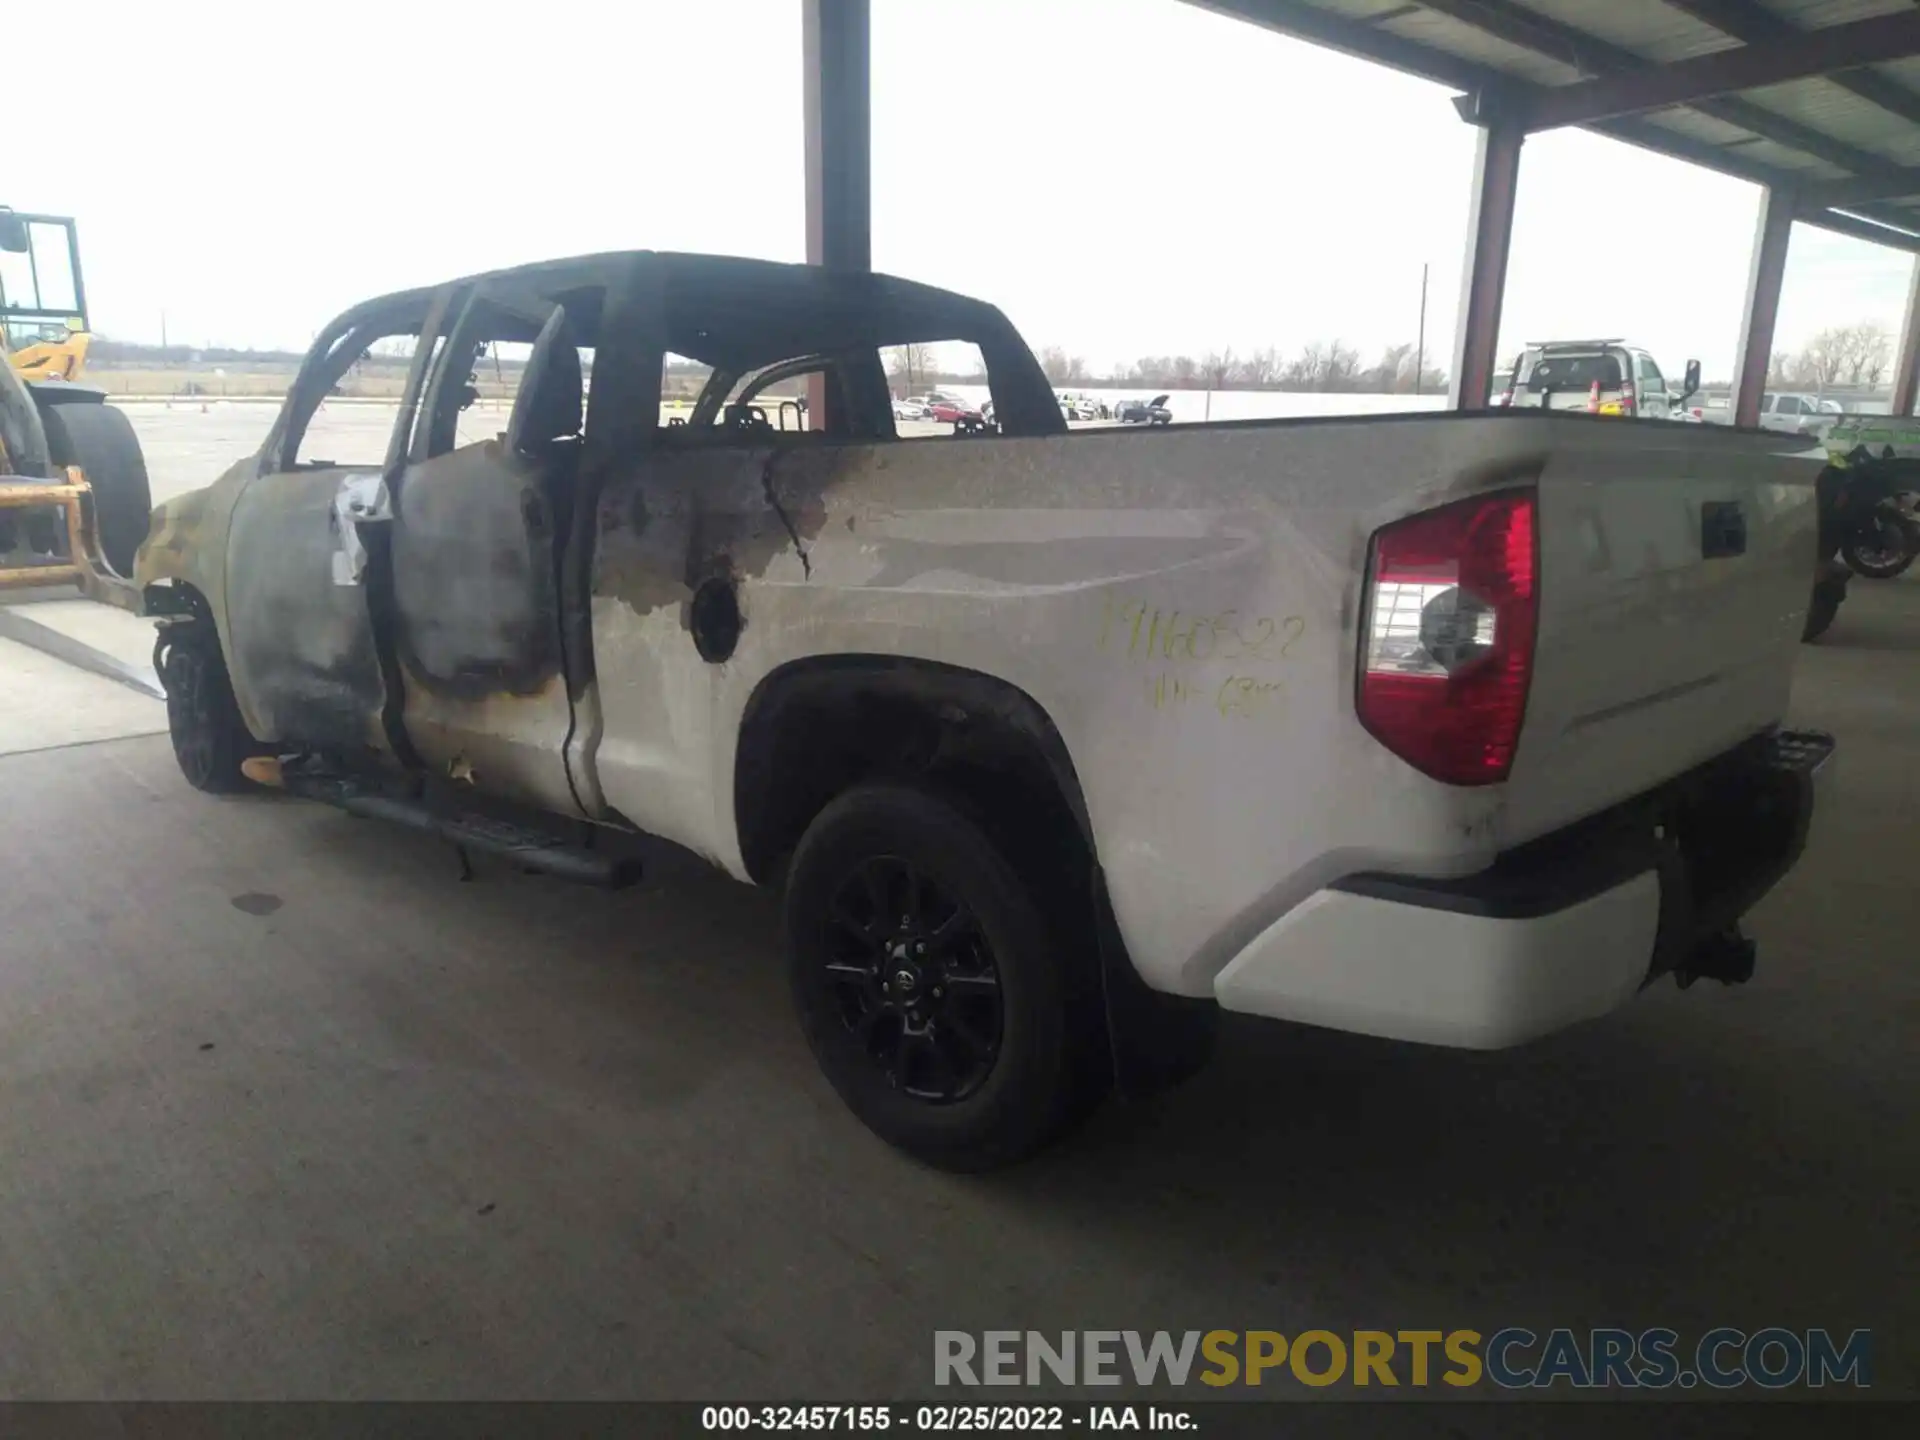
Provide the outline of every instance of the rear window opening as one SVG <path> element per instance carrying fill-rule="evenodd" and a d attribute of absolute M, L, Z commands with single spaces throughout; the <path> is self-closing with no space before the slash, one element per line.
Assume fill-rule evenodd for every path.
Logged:
<path fill-rule="evenodd" d="M 1526 388 L 1529 393 L 1538 394 L 1548 391 L 1590 390 L 1596 380 L 1603 389 L 1616 388 L 1622 385 L 1624 377 L 1619 358 L 1616 354 L 1595 352 L 1587 354 L 1555 354 L 1541 357 L 1535 361 L 1527 377 Z"/>

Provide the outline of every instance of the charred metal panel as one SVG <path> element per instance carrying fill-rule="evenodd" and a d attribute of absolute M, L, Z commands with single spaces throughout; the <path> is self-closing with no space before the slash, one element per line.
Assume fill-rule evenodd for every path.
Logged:
<path fill-rule="evenodd" d="M 387 693 L 374 640 L 367 587 L 335 584 L 334 557 L 340 548 L 333 505 L 343 481 L 353 470 L 343 467 L 265 476 L 247 486 L 234 507 L 226 559 L 227 656 L 237 698 L 255 736 L 355 754 L 391 752 L 380 720 Z"/>
<path fill-rule="evenodd" d="M 393 569 L 397 616 L 396 647 L 404 679 L 406 733 L 423 762 L 444 774 L 454 774 L 490 792 L 564 811 L 576 809 L 574 779 L 567 774 L 564 747 L 573 717 L 564 677 L 556 577 L 556 532 L 564 517 L 555 491 L 572 477 L 554 477 L 565 461 L 535 462 L 490 439 L 408 467 L 394 487 Z"/>
<path fill-rule="evenodd" d="M 430 690 L 453 699 L 480 700 L 495 694 L 535 695 L 560 669 L 552 507 L 539 464 L 511 454 L 496 440 L 488 440 L 409 467 L 395 488 L 395 593 L 400 619 L 399 654 L 410 675 Z"/>
<path fill-rule="evenodd" d="M 233 509 L 257 470 L 257 461 L 252 457 L 236 463 L 212 485 L 184 493 L 153 508 L 147 537 L 135 556 L 133 582 L 142 589 L 156 583 L 186 584 L 198 591 L 208 605 L 225 653 L 232 654 L 227 601 L 226 555 Z M 263 733 L 254 724 L 257 717 L 247 712 L 243 698 L 241 711 L 256 735 Z"/>

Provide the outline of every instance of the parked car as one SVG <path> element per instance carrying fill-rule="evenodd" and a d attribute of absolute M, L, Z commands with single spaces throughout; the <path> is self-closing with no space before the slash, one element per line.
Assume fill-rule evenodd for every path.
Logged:
<path fill-rule="evenodd" d="M 1102 413 L 1105 407 L 1092 398 L 1076 394 L 1063 394 L 1058 397 L 1063 416 L 1071 421 L 1088 421 L 1105 417 Z"/>
<path fill-rule="evenodd" d="M 1699 389 L 1700 363 L 1688 360 L 1681 384 L 1672 387 L 1648 350 L 1615 339 L 1530 342 L 1517 359 L 1493 401 L 1496 406 L 1568 410 L 1629 417 L 1696 420 L 1687 403 Z"/>
<path fill-rule="evenodd" d="M 1818 439 L 1847 413 L 1837 401 L 1805 393 L 1769 393 L 1762 396 L 1758 423 L 1763 428 Z"/>
<path fill-rule="evenodd" d="M 1172 417 L 1168 404 L 1169 395 L 1163 393 L 1148 400 L 1128 400 L 1119 402 L 1114 411 L 1115 416 L 1120 422 L 1131 424 L 1166 425 L 1171 423 Z"/>
<path fill-rule="evenodd" d="M 932 402 L 929 418 L 942 423 L 956 423 L 979 422 L 983 418 L 980 409 L 970 402 L 942 397 Z"/>
<path fill-rule="evenodd" d="M 932 418 L 932 407 L 923 399 L 919 398 L 896 399 L 891 406 L 896 419 L 923 420 Z"/>
<path fill-rule="evenodd" d="M 1506 1047 L 1613 1010 L 1659 975 L 1745 980 L 1755 958 L 1736 923 L 1799 856 L 1829 738 L 1782 732 L 1816 532 L 1813 461 L 1776 437 L 1699 426 L 1654 447 L 1635 429 L 1556 417 L 1443 414 L 1189 427 L 1153 446 L 1067 429 L 1043 370 L 999 310 L 911 282 L 730 258 L 642 253 L 550 261 L 359 304 L 321 331 L 258 453 L 157 509 L 136 563 L 180 770 L 203 791 L 264 785 L 434 834 L 473 855 L 608 887 L 632 882 L 646 831 L 782 894 L 785 966 L 805 1036 L 831 1084 L 872 1131 L 939 1166 L 977 1170 L 1028 1155 L 1084 1116 L 1114 1082 L 1137 1093 L 1197 1066 L 1222 1009 L 1450 1047 Z M 975 345 L 987 359 L 1000 439 L 945 447 L 896 439 L 878 341 L 908 335 Z M 322 459 L 310 422 L 354 357 L 401 336 L 418 342 L 404 402 L 361 464 Z M 489 341 L 531 347 L 504 434 L 461 445 L 459 405 Z M 776 384 L 825 377 L 827 437 L 773 428 L 757 401 Z M 662 352 L 713 368 L 686 424 L 656 427 Z M 584 395 L 582 351 L 601 360 Z"/>

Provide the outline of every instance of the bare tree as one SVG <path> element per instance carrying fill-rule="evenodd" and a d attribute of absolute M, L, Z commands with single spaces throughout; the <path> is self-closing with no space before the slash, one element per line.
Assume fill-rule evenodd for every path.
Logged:
<path fill-rule="evenodd" d="M 1216 390 L 1226 388 L 1228 381 L 1237 374 L 1239 366 L 1230 347 L 1223 351 L 1210 352 L 1199 364 L 1199 370 L 1209 389 Z"/>
<path fill-rule="evenodd" d="M 1038 356 L 1042 369 L 1051 383 L 1060 384 L 1084 379 L 1086 372 L 1085 358 L 1070 355 L 1063 346 L 1050 345 L 1041 349 Z"/>
<path fill-rule="evenodd" d="M 1246 383 L 1254 389 L 1268 389 L 1278 378 L 1282 369 L 1282 362 L 1276 347 L 1268 346 L 1252 351 L 1241 364 L 1241 373 Z"/>
<path fill-rule="evenodd" d="M 1857 348 L 1854 375 L 1856 385 L 1863 376 L 1868 386 L 1874 388 L 1878 387 L 1890 364 L 1894 337 L 1882 326 L 1871 322 L 1857 327 Z"/>
<path fill-rule="evenodd" d="M 1355 388 L 1360 369 L 1360 358 L 1357 350 L 1336 339 L 1327 344 L 1326 358 L 1319 388 L 1328 391 L 1347 391 Z"/>
<path fill-rule="evenodd" d="M 1847 366 L 1853 343 L 1849 331 L 1844 328 L 1831 328 L 1816 335 L 1798 354 L 1796 365 L 1798 383 L 1812 383 L 1822 391 L 1836 383 Z"/>
<path fill-rule="evenodd" d="M 938 372 L 938 361 L 935 346 L 917 342 L 891 348 L 885 352 L 885 364 L 894 388 L 904 395 L 914 394 L 925 387 Z"/>
<path fill-rule="evenodd" d="M 1325 366 L 1325 348 L 1320 342 L 1312 342 L 1303 347 L 1300 352 L 1285 364 L 1281 378 L 1283 387 L 1292 390 L 1306 390 L 1315 388 Z"/>
<path fill-rule="evenodd" d="M 1411 342 L 1386 346 L 1379 362 L 1370 370 L 1360 377 L 1366 389 L 1381 393 L 1398 393 L 1412 388 L 1412 368 L 1414 357 L 1414 346 Z"/>

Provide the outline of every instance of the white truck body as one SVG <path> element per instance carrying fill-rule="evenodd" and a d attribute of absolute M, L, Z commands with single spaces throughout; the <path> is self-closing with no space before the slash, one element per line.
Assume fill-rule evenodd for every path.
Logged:
<path fill-rule="evenodd" d="M 1288 421 L 1067 433 L 1037 365 L 978 320 L 1004 424 L 1034 433 L 899 442 L 876 355 L 869 439 L 774 434 L 750 419 L 623 432 L 596 453 L 593 416 L 569 539 L 529 497 L 545 452 L 514 437 L 547 402 L 521 401 L 508 436 L 436 455 L 399 432 L 387 477 L 291 464 L 281 432 L 214 486 L 160 507 L 138 571 L 156 615 L 213 627 L 247 736 L 283 753 L 362 747 L 373 766 L 447 778 L 559 817 L 638 829 L 681 844 L 745 881 L 772 881 L 820 798 L 795 800 L 822 776 L 900 762 L 863 754 L 865 704 L 920 705 L 941 746 L 989 733 L 1035 747 L 1074 818 L 1129 968 L 1150 992 L 1382 1036 L 1475 1048 L 1509 1045 L 1606 1011 L 1732 922 L 1799 854 L 1820 748 L 1778 741 L 1815 565 L 1815 458 L 1785 437 L 1537 412 Z M 548 670 L 503 678 L 568 608 L 567 574 L 577 573 L 590 669 L 572 641 Z M 853 695 L 848 708 L 768 720 L 797 678 Z M 652 413 L 611 361 L 594 373 L 593 403 Z M 363 575 L 390 576 L 392 600 L 368 604 Z M 393 301 L 415 317 L 439 300 L 416 294 Z M 779 277 L 798 296 L 831 282 Z M 324 392 L 324 364 L 294 394 Z M 1460 550 L 1435 551 L 1457 519 Z"/>
<path fill-rule="evenodd" d="M 1342 899 L 1353 940 L 1330 935 L 1323 888 L 1355 870 L 1455 877 L 1687 771 L 1783 720 L 1810 582 L 1815 521 L 1810 467 L 1755 444 L 1692 445 L 1692 432 L 1601 423 L 1414 417 L 1050 438 L 919 448 L 907 466 L 879 449 L 790 457 L 776 472 L 794 507 L 824 496 L 824 516 L 806 554 L 779 553 L 749 589 L 740 650 L 716 670 L 685 651 L 677 605 L 639 613 L 618 593 L 596 597 L 592 629 L 603 685 L 575 758 L 619 811 L 746 879 L 734 815 L 735 754 L 746 707 L 764 676 L 823 652 L 920 658 L 1004 678 L 1034 699 L 1056 725 L 1075 766 L 1127 952 L 1152 988 L 1342 1028 L 1463 1045 L 1505 1044 L 1594 1012 L 1591 973 L 1572 978 L 1563 996 L 1500 988 L 1516 921 L 1478 921 L 1457 936 L 1461 970 L 1489 972 L 1447 1009 L 1415 982 L 1434 962 L 1416 936 L 1431 916 L 1383 902 Z M 1541 599 L 1536 666 L 1518 751 L 1506 784 L 1468 789 L 1431 780 L 1381 747 L 1353 711 L 1367 539 L 1382 524 L 1523 477 L 1538 483 Z M 697 496 L 755 484 L 765 454 L 668 462 L 649 540 L 672 547 L 672 527 L 698 523 Z M 1624 1000 L 1645 975 L 1659 898 L 1638 889 L 1614 902 L 1635 921 L 1625 944 L 1616 917 L 1582 948 L 1607 951 L 1605 998 Z M 1702 501 L 1739 502 L 1749 522 L 1746 554 L 1703 561 L 1698 518 Z M 1564 939 L 1564 922 L 1528 942 L 1545 964 Z M 1365 996 L 1345 994 L 1362 959 L 1376 978 Z M 1408 946 L 1378 946 L 1390 910 Z"/>

